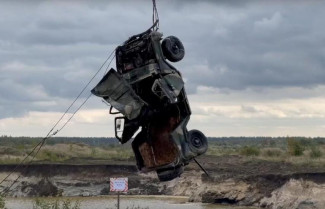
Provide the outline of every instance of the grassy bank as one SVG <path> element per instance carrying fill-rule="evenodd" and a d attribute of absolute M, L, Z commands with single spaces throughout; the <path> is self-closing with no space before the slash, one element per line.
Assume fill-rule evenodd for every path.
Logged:
<path fill-rule="evenodd" d="M 40 151 L 33 161 L 36 163 L 74 163 L 106 161 L 133 161 L 134 159 L 130 144 L 122 145 L 118 144 L 116 139 L 101 139 L 95 138 L 82 139 L 78 142 L 78 138 L 59 138 L 57 142 L 55 138 L 49 141 Z M 0 137 L 0 164 L 13 164 L 18 163 L 31 152 L 41 139 L 39 138 L 30 138 Z"/>
<path fill-rule="evenodd" d="M 259 159 L 260 160 L 286 162 L 296 164 L 306 164 L 318 166 L 325 166 L 325 138 L 319 138 L 285 137 L 274 138 L 266 137 L 229 137 L 227 138 L 209 138 L 209 148 L 206 155 L 211 156 L 216 156 L 239 155 L 245 157 L 249 160 Z M 85 163 L 85 164 L 111 161 L 130 162 L 134 162 L 134 156 L 130 144 L 120 145 L 115 138 L 65 138 L 61 137 L 50 139 L 35 158 L 35 163 Z M 2 136 L 0 139 L 0 164 L 12 164 L 19 163 L 33 148 L 41 139 L 40 138 L 14 137 Z"/>
<path fill-rule="evenodd" d="M 310 165 L 319 166 L 325 166 L 325 139 L 319 138 L 284 137 L 286 138 L 260 138 L 247 140 L 238 138 L 237 139 L 223 140 L 213 139 L 215 140 L 210 140 L 208 152 L 206 154 L 212 156 L 240 155 L 252 160 L 256 159 L 270 161 L 285 162 L 300 165 L 306 164 Z"/>

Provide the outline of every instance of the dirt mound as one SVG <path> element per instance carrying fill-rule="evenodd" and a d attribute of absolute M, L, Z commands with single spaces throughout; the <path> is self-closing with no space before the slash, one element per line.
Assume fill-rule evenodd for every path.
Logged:
<path fill-rule="evenodd" d="M 22 182 L 21 191 L 27 195 L 28 196 L 36 197 L 49 196 L 57 196 L 59 195 L 59 191 L 57 187 L 50 181 L 46 178 L 41 180 L 37 183 L 35 184 L 29 184 L 26 182 Z"/>
<path fill-rule="evenodd" d="M 267 197 L 263 198 L 260 202 L 260 206 L 275 209 L 285 208 L 288 209 L 321 209 L 325 208 L 325 184 L 317 184 L 314 182 L 308 181 L 301 179 L 298 180 L 294 179 L 290 179 L 286 184 L 279 188 L 273 191 L 271 197 Z"/>

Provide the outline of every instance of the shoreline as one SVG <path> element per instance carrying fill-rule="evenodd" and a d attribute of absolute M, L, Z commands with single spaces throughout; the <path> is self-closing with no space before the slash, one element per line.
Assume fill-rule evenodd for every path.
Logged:
<path fill-rule="evenodd" d="M 9 196 L 23 198 L 55 196 L 66 198 L 104 198 L 113 199 L 117 196 L 109 192 L 109 177 L 129 177 L 129 190 L 127 195 L 121 195 L 122 198 L 136 199 L 143 198 L 168 200 L 166 199 L 179 200 L 189 202 L 213 204 L 223 204 L 237 206 L 250 206 L 277 209 L 283 206 L 289 209 L 312 208 L 321 209 L 325 208 L 325 169 L 315 169 L 304 166 L 299 167 L 288 164 L 262 161 L 249 161 L 238 156 L 228 156 L 226 157 L 207 157 L 199 159 L 212 177 L 208 177 L 193 163 L 189 164 L 180 178 L 167 182 L 160 182 L 154 172 L 146 174 L 139 173 L 134 165 L 127 164 L 93 165 L 36 164 L 31 165 L 27 170 L 18 170 L 13 176 L 23 175 L 14 187 Z M 0 165 L 0 179 L 11 170 L 15 165 Z"/>

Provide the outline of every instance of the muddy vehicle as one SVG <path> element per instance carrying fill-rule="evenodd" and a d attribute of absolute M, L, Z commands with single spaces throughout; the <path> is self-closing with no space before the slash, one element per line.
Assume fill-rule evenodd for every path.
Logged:
<path fill-rule="evenodd" d="M 184 166 L 188 164 L 190 160 L 205 153 L 208 147 L 207 140 L 204 134 L 197 130 L 188 131 L 186 127 L 190 118 L 191 112 L 184 87 L 184 83 L 180 72 L 167 61 L 178 62 L 183 58 L 185 53 L 183 45 L 179 39 L 173 36 L 169 36 L 162 40 L 162 33 L 151 28 L 140 34 L 132 36 L 120 46 L 116 47 L 116 70 L 112 68 L 102 79 L 92 91 L 94 95 L 101 97 L 111 105 L 110 110 L 111 114 L 123 114 L 115 118 L 115 134 L 117 139 L 123 144 L 129 141 L 137 131 L 137 136 L 133 139 L 132 146 L 136 160 L 138 169 L 143 172 L 152 171 L 156 171 L 161 181 L 168 181 L 180 176 L 183 171 Z"/>

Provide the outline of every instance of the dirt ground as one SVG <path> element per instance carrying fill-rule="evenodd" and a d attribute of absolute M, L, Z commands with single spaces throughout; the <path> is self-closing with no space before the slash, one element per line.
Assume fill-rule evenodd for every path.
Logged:
<path fill-rule="evenodd" d="M 275 208 L 280 200 L 283 204 L 296 206 L 291 208 L 305 208 L 298 206 L 305 203 L 315 208 L 323 208 L 318 204 L 325 204 L 325 168 L 320 166 L 301 164 L 294 164 L 277 161 L 269 161 L 234 155 L 226 156 L 201 156 L 196 159 L 208 172 L 209 176 L 205 175 L 194 161 L 187 165 L 181 177 L 169 182 L 159 182 L 155 173 L 142 174 L 138 172 L 134 161 L 123 162 L 87 161 L 87 165 L 75 164 L 36 164 L 16 170 L 15 175 L 23 175 L 12 189 L 10 196 L 47 196 L 48 194 L 56 196 L 93 196 L 109 194 L 109 177 L 129 177 L 129 194 L 138 195 L 173 195 L 188 196 L 190 201 L 229 204 Z M 0 175 L 1 179 L 15 167 L 15 165 L 0 165 Z M 299 200 L 294 196 L 296 188 L 302 191 L 310 191 L 307 196 L 301 196 Z"/>
<path fill-rule="evenodd" d="M 325 184 L 325 167 L 305 164 L 294 164 L 283 162 L 261 160 L 254 158 L 232 155 L 227 156 L 201 156 L 197 159 L 201 165 L 205 168 L 210 176 L 202 175 L 203 181 L 208 181 L 221 182 L 231 178 L 240 181 L 244 181 L 257 187 L 265 196 L 269 196 L 273 190 L 280 187 L 291 179 L 302 179 L 314 182 L 318 184 Z M 193 162 L 187 168 L 188 170 L 199 170 L 199 167 Z"/>
<path fill-rule="evenodd" d="M 293 164 L 284 162 L 260 160 L 252 157 L 245 157 L 237 155 L 226 155 L 222 156 L 201 156 L 196 159 L 202 164 L 205 169 L 213 175 L 221 176 L 225 175 L 229 175 L 233 177 L 239 177 L 237 178 L 252 176 L 265 175 L 269 174 L 278 175 L 288 175 L 312 173 L 325 173 L 325 167 L 305 164 Z M 188 166 L 193 169 L 198 169 L 194 162 Z"/>

